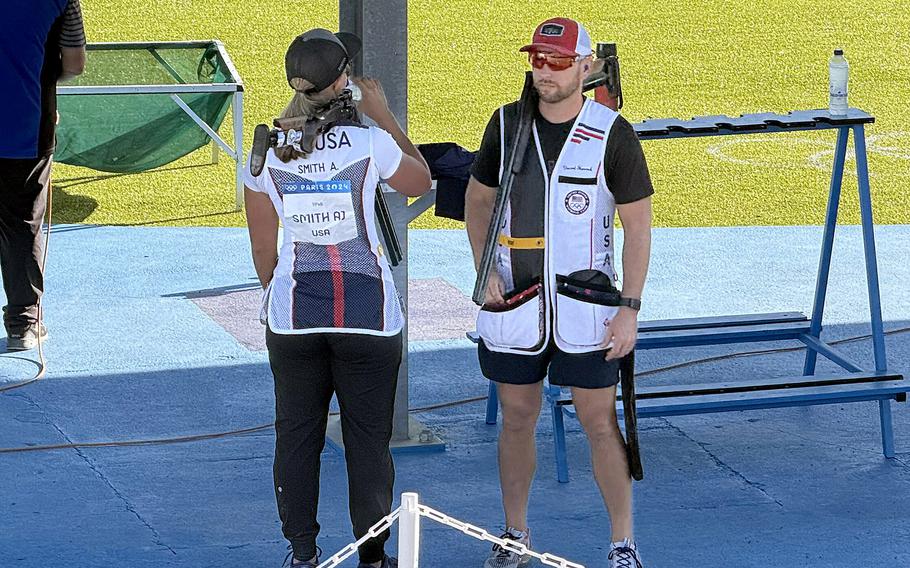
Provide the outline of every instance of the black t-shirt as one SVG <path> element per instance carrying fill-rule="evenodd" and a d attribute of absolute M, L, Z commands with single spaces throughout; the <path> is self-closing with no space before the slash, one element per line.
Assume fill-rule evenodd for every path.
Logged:
<path fill-rule="evenodd" d="M 644 154 L 639 140 L 631 124 L 620 115 L 614 122 L 607 141 L 604 163 L 607 184 L 617 204 L 631 203 L 652 195 L 654 191 Z M 500 134 L 499 111 L 496 110 L 487 125 L 471 171 L 472 176 L 484 185 L 496 188 L 499 184 L 500 152 Z M 535 117 L 535 121 L 542 148 L 541 149 L 549 169 L 553 167 L 571 131 L 575 118 L 564 123 L 554 124 L 547 121 L 538 112 Z"/>

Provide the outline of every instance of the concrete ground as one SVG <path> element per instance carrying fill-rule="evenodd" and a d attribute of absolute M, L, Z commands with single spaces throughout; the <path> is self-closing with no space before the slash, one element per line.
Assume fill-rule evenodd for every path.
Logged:
<path fill-rule="evenodd" d="M 257 314 L 258 293 L 244 229 L 101 227 L 74 225 L 57 227 L 52 235 L 45 301 L 48 375 L 37 383 L 0 394 L 0 566 L 155 567 L 164 566 L 278 568 L 285 554 L 271 483 L 273 392 Z M 882 457 L 876 402 L 642 420 L 640 426 L 646 477 L 634 487 L 637 534 L 646 567 L 731 566 L 893 567 L 910 566 L 910 415 L 905 404 L 893 404 L 897 457 Z M 652 268 L 641 319 L 811 310 L 821 231 L 819 227 L 655 230 Z M 411 317 L 410 398 L 412 407 L 483 396 L 488 388 L 464 331 L 473 328 L 473 269 L 462 232 L 412 231 L 410 238 Z M 496 466 L 496 427 L 483 423 L 484 402 L 473 402 L 415 415 L 447 442 L 445 453 L 396 455 L 396 492 L 417 491 L 425 504 L 496 533 L 502 525 Z M 538 432 L 539 467 L 531 498 L 530 520 L 535 547 L 592 567 L 605 566 L 610 525 L 593 480 L 583 432 L 574 420 L 567 423 L 571 483 L 556 483 L 549 410 L 543 409 Z M 859 227 L 838 229 L 823 338 L 835 339 L 868 333 L 868 314 Z M 910 226 L 876 227 L 886 330 L 910 327 L 909 266 L 905 259 Z M 755 376 L 799 375 L 802 351 L 724 360 L 641 377 L 641 384 L 698 382 Z M 351 542 L 343 455 L 329 448 L 323 453 L 320 544 L 327 556 Z M 421 564 L 430 567 L 480 567 L 488 545 L 425 519 Z M 793 344 L 760 344 L 641 352 L 638 371 L 712 355 Z M 6 451 L 44 445 L 145 440 L 221 432 L 263 426 L 248 434 L 185 443 Z M 33 352 L 0 355 L 0 388 L 34 374 Z M 890 369 L 907 373 L 910 359 L 910 332 L 887 336 Z M 865 367 L 871 367 L 871 341 L 861 340 L 840 347 Z"/>

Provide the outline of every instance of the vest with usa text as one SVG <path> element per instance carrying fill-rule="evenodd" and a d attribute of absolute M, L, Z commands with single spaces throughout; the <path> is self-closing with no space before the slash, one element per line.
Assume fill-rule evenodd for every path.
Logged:
<path fill-rule="evenodd" d="M 264 298 L 262 317 L 275 334 L 298 334 L 337 332 L 387 336 L 398 334 L 403 326 L 404 318 L 400 298 L 375 225 L 375 193 L 381 180 L 374 162 L 374 128 L 342 123 L 320 136 L 311 155 L 285 163 L 279 160 L 272 149 L 267 152 L 263 182 L 281 220 L 283 235 L 277 266 Z"/>
<path fill-rule="evenodd" d="M 604 159 L 609 133 L 618 113 L 586 98 L 557 159 L 546 164 L 535 122 L 522 171 L 515 178 L 499 240 L 495 267 L 503 281 L 507 293 L 519 292 L 538 282 L 541 287 L 537 298 L 505 310 L 481 309 L 476 328 L 490 351 L 533 355 L 542 352 L 551 340 L 564 352 L 581 353 L 602 350 L 606 326 L 618 308 L 584 302 L 556 293 L 556 275 L 567 276 L 579 270 L 597 270 L 616 280 L 613 264 L 613 225 L 616 202 L 606 183 Z M 500 108 L 500 180 L 503 173 L 517 118 L 514 104 Z"/>

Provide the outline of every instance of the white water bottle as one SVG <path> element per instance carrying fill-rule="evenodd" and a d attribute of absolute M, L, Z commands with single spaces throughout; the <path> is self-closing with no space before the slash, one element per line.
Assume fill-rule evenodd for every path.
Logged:
<path fill-rule="evenodd" d="M 834 53 L 829 62 L 829 111 L 831 115 L 846 115 L 848 111 L 848 86 L 849 66 L 848 62 L 844 56 L 842 49 L 835 49 Z"/>
<path fill-rule="evenodd" d="M 352 99 L 355 103 L 359 102 L 362 98 L 362 91 L 353 81 L 349 79 L 347 84 L 346 89 L 350 91 L 352 95 Z"/>

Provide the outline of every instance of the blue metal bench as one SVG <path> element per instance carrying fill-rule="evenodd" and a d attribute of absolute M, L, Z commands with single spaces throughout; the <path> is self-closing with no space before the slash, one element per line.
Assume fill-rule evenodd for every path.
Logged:
<path fill-rule="evenodd" d="M 663 347 L 677 347 L 755 341 L 774 341 L 788 339 L 796 339 L 810 330 L 809 321 L 805 314 L 798 312 L 777 313 L 646 321 L 640 322 L 638 339 L 636 349 L 653 349 Z M 495 384 L 491 382 L 487 402 L 486 423 L 492 425 L 497 423 L 498 401 Z M 476 331 L 467 332 L 467 338 L 476 343 L 480 340 Z"/>
<path fill-rule="evenodd" d="M 798 340 L 807 346 L 802 375 L 796 377 L 700 385 L 637 388 L 637 408 L 639 417 L 664 416 L 865 401 L 879 401 L 883 455 L 889 458 L 895 456 L 890 401 L 905 402 L 910 385 L 902 376 L 887 371 L 865 141 L 864 125 L 874 122 L 874 118 L 862 110 L 851 108 L 846 116 L 833 116 L 824 110 L 795 111 L 784 115 L 769 113 L 745 115 L 739 117 L 717 116 L 697 117 L 691 120 L 652 119 L 633 125 L 641 140 L 832 129 L 838 130 L 812 315 L 794 312 L 649 321 L 641 322 L 636 349 L 647 349 L 788 340 Z M 854 135 L 861 221 L 873 342 L 874 371 L 866 371 L 820 338 L 848 139 L 851 131 Z M 574 416 L 570 395 L 557 386 L 546 384 L 545 394 L 552 413 L 558 481 L 568 482 L 568 467 L 565 442 L 564 415 Z M 822 355 L 846 370 L 848 374 L 824 377 L 814 375 L 818 355 Z M 491 381 L 485 422 L 496 424 L 498 404 L 495 386 Z M 468 337 L 477 343 L 477 332 L 468 332 Z M 618 403 L 617 411 L 621 418 L 622 405 Z"/>
<path fill-rule="evenodd" d="M 889 400 L 905 402 L 910 383 L 897 373 L 859 372 L 826 376 L 804 376 L 694 385 L 677 385 L 657 387 L 638 386 L 636 398 L 639 417 L 654 417 L 865 401 L 880 401 L 882 441 L 886 456 L 893 457 L 893 434 Z M 806 339 L 811 323 L 803 313 L 779 313 L 647 321 L 641 322 L 636 350 L 726 343 Z M 546 403 L 550 407 L 554 435 L 553 439 L 558 481 L 564 483 L 569 480 L 564 418 L 575 416 L 570 393 L 564 389 L 548 383 L 544 386 Z M 498 398 L 495 384 L 491 381 L 487 403 L 486 424 L 497 424 Z M 621 391 L 617 393 L 617 414 L 622 425 Z M 467 337 L 476 343 L 479 339 L 477 332 L 469 332 Z"/>
<path fill-rule="evenodd" d="M 889 404 L 891 400 L 906 402 L 910 384 L 901 375 L 892 373 L 853 373 L 848 374 L 812 377 L 808 382 L 802 377 L 732 383 L 721 385 L 693 385 L 685 387 L 635 388 L 638 418 L 682 415 L 869 401 L 877 401 L 887 409 L 881 416 L 883 447 L 893 446 L 893 434 Z M 569 476 L 564 423 L 564 415 L 573 416 L 571 394 L 558 387 L 547 384 L 546 397 L 552 415 L 554 435 L 554 450 L 557 467 L 557 480 L 562 483 L 568 482 Z M 617 402 L 617 415 L 622 425 L 622 404 Z"/>

